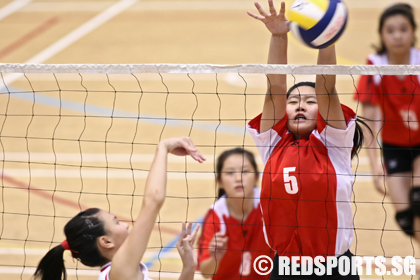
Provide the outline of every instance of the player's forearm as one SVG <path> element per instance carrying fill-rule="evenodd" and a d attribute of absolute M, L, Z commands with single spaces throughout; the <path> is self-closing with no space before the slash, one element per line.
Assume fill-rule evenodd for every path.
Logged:
<path fill-rule="evenodd" d="M 210 278 L 217 272 L 218 264 L 220 263 L 220 259 L 219 261 L 216 261 L 216 258 L 213 256 L 201 262 L 199 266 L 199 269 L 202 274 L 204 278 Z"/>
<path fill-rule="evenodd" d="M 192 280 L 194 279 L 195 271 L 195 267 L 183 267 L 183 268 L 180 275 L 179 280 Z"/>
<path fill-rule="evenodd" d="M 286 75 L 274 74 L 269 74 L 267 78 L 267 92 L 265 98 L 260 128 L 260 133 L 267 131 L 277 123 L 285 114 L 287 85 L 286 80 Z M 287 34 L 282 35 L 272 35 L 270 44 L 268 60 L 268 64 L 287 64 Z"/>
<path fill-rule="evenodd" d="M 316 84 L 320 87 L 317 87 L 317 93 L 320 93 L 325 96 L 325 94 L 335 94 L 336 75 L 317 75 L 316 78 Z M 335 48 L 336 47 L 332 46 L 322 49 L 320 49 L 318 53 L 318 60 L 317 64 L 320 65 L 335 65 L 337 64 Z"/>
<path fill-rule="evenodd" d="M 272 35 L 271 37 L 269 51 L 268 60 L 267 64 L 287 64 L 287 47 L 288 41 L 287 34 L 282 35 Z M 286 75 L 274 74 L 269 74 L 267 82 L 267 93 L 271 92 L 272 93 L 279 92 L 277 91 L 281 90 L 285 91 L 287 87 L 286 82 Z"/>
<path fill-rule="evenodd" d="M 143 204 L 147 206 L 160 208 L 163 204 L 165 197 L 166 193 L 167 173 L 167 160 L 168 152 L 166 147 L 164 143 L 160 142 L 156 150 L 154 159 L 147 178 L 144 196 Z"/>

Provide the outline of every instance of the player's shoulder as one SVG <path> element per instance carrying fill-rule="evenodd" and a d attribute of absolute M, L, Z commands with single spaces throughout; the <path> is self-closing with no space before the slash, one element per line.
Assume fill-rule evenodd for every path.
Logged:
<path fill-rule="evenodd" d="M 416 48 L 412 47 L 414 48 L 411 48 L 410 63 L 412 65 L 420 65 L 420 49 Z"/>
<path fill-rule="evenodd" d="M 226 195 L 224 195 L 218 199 L 215 203 L 211 205 L 206 214 L 204 218 L 206 221 L 211 220 L 222 220 L 223 215 L 224 216 L 229 216 L 229 210 L 226 201 Z"/>
<path fill-rule="evenodd" d="M 373 53 L 369 55 L 367 59 L 367 64 L 374 65 L 387 65 L 389 64 L 387 54 L 385 53 L 381 54 Z"/>

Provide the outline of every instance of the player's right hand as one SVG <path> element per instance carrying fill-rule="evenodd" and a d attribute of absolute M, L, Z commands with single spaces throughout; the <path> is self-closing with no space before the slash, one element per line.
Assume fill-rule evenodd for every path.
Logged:
<path fill-rule="evenodd" d="M 219 261 L 221 260 L 226 252 L 227 248 L 228 241 L 228 237 L 223 234 L 224 233 L 218 232 L 213 236 L 213 237 L 209 245 L 209 252 L 211 256 L 213 256 Z"/>
<path fill-rule="evenodd" d="M 165 145 L 166 148 L 168 153 L 171 153 L 175 155 L 182 156 L 190 155 L 192 158 L 201 163 L 205 161 L 206 160 L 204 156 L 199 152 L 192 141 L 189 137 L 180 137 L 176 138 L 171 138 L 165 139 L 161 141 L 161 144 Z"/>
<path fill-rule="evenodd" d="M 260 15 L 258 15 L 249 11 L 247 12 L 249 16 L 261 21 L 265 24 L 268 30 L 274 35 L 286 35 L 289 31 L 289 23 L 285 16 L 285 3 L 281 1 L 281 7 L 278 13 L 275 8 L 272 0 L 268 0 L 269 6 L 269 12 L 265 11 L 258 2 L 254 3 Z"/>

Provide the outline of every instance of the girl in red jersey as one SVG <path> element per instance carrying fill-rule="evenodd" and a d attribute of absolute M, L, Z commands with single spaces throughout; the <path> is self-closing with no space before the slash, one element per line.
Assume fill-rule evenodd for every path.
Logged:
<path fill-rule="evenodd" d="M 307 82 L 296 84 L 287 91 L 286 75 L 268 75 L 268 87 L 262 114 L 249 122 L 248 128 L 256 143 L 265 165 L 262 182 L 261 201 L 264 223 L 264 230 L 267 242 L 278 255 L 291 261 L 292 257 L 308 257 L 322 259 L 333 257 L 351 260 L 352 255 L 349 250 L 353 239 L 353 215 L 350 201 L 353 187 L 353 172 L 351 168 L 351 158 L 358 153 L 363 141 L 362 129 L 357 123 L 356 114 L 349 108 L 341 104 L 335 89 L 335 75 L 317 75 L 315 83 Z M 287 64 L 287 51 L 289 26 L 285 14 L 285 5 L 283 1 L 279 13 L 275 10 L 272 0 L 269 0 L 269 12 L 265 11 L 259 4 L 255 3 L 260 15 L 248 12 L 250 16 L 263 22 L 272 35 L 270 44 L 268 60 L 268 64 Z M 318 279 L 320 274 L 326 279 L 360 279 L 351 271 L 346 275 L 341 275 L 337 267 L 330 272 L 314 271 L 309 275 L 297 274 L 290 271 L 279 271 L 279 257 L 274 257 L 274 268 L 269 279 Z M 318 64 L 336 64 L 335 47 L 330 47 L 319 50 Z"/>
<path fill-rule="evenodd" d="M 218 199 L 204 217 L 202 234 L 199 240 L 198 267 L 205 278 L 220 279 L 249 279 L 262 278 L 254 269 L 253 264 L 255 259 L 261 255 L 274 256 L 265 241 L 262 226 L 262 218 L 259 201 L 260 191 L 256 187 L 259 176 L 256 162 L 252 153 L 240 148 L 224 151 L 218 158 L 216 170 L 219 193 Z"/>
<path fill-rule="evenodd" d="M 382 139 L 381 148 L 386 170 L 386 180 L 388 187 L 386 192 L 390 197 L 396 210 L 396 220 L 405 233 L 411 236 L 420 230 L 420 133 L 419 125 L 420 109 L 420 85 L 418 76 L 362 76 L 359 82 L 355 99 L 361 102 L 364 117 L 376 121 L 369 124 L 377 136 L 379 127 Z M 390 65 L 420 65 L 420 50 L 414 48 L 416 25 L 411 5 L 399 3 L 389 7 L 381 15 L 379 25 L 379 31 L 381 42 L 376 54 L 371 54 L 368 58 L 368 65 Z M 383 178 L 384 173 L 381 162 L 376 153 L 379 149 L 377 140 L 372 140 L 368 152 L 372 170 L 375 186 L 380 192 L 385 193 Z M 420 241 L 420 234 L 415 234 L 415 238 Z"/>
<path fill-rule="evenodd" d="M 105 211 L 96 208 L 92 208 L 79 213 L 66 224 L 64 231 L 67 240 L 50 250 L 40 262 L 34 276 L 35 279 L 50 280 L 66 279 L 66 271 L 63 259 L 64 250 L 70 250 L 73 257 L 81 261 L 84 265 L 93 267 L 101 266 L 100 280 L 137 279 L 135 280 L 149 279 L 147 267 L 141 261 L 144 254 L 159 211 L 164 202 L 166 189 L 167 159 L 168 153 L 179 155 L 189 155 L 198 162 L 203 162 L 205 159 L 195 147 L 192 141 L 188 137 L 167 139 L 160 142 L 157 147 L 155 155 L 146 183 L 143 201 L 138 217 L 131 231 L 128 230 L 128 224 L 119 222 L 115 216 Z M 177 248 L 183 262 L 183 269 L 179 279 L 193 280 L 197 259 L 193 247 L 198 227 L 191 233 L 192 223 L 187 227 L 183 223 L 181 235 L 177 244 Z"/>

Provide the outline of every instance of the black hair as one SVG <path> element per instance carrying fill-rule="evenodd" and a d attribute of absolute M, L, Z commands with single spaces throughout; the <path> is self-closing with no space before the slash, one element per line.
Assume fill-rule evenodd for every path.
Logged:
<path fill-rule="evenodd" d="M 353 142 L 353 148 L 351 154 L 351 159 L 358 154 L 364 143 L 365 139 L 362 126 L 364 126 L 373 136 L 373 133 L 369 126 L 365 123 L 366 118 L 360 117 L 358 116 L 356 120 L 355 135 L 354 133 Z M 295 84 L 291 87 L 289 89 L 286 95 L 287 99 L 289 97 L 291 92 L 297 88 L 304 86 L 308 86 L 314 88 L 315 90 L 315 83 L 306 81 L 304 82 L 300 82 Z"/>
<path fill-rule="evenodd" d="M 217 181 L 220 181 L 223 167 L 226 160 L 228 158 L 232 155 L 242 155 L 248 159 L 250 163 L 254 170 L 257 177 L 258 179 L 259 173 L 257 165 L 255 158 L 252 152 L 249 151 L 242 148 L 235 148 L 233 149 L 227 150 L 220 154 L 217 160 L 216 171 L 216 177 Z M 225 194 L 225 193 L 224 189 L 219 188 L 218 197 L 218 199 Z"/>
<path fill-rule="evenodd" d="M 81 212 L 70 220 L 65 226 L 64 232 L 73 257 L 81 261 L 84 265 L 92 267 L 106 264 L 109 260 L 103 257 L 98 248 L 97 243 L 97 238 L 106 234 L 105 233 L 104 222 L 97 216 L 101 209 L 95 208 L 91 208 Z M 55 280 L 62 279 L 66 280 L 66 271 L 63 258 L 63 254 L 65 250 L 62 245 L 58 245 L 50 250 L 41 260 L 35 272 L 34 277 L 36 279 L 47 280 Z"/>
<path fill-rule="evenodd" d="M 412 6 L 408 4 L 404 3 L 398 3 L 389 7 L 381 14 L 379 22 L 379 26 L 378 30 L 380 37 L 382 32 L 383 26 L 387 18 L 392 17 L 390 16 L 400 15 L 404 16 L 409 21 L 411 26 L 412 26 L 414 34 L 416 30 L 417 26 L 415 20 Z M 375 47 L 377 54 L 382 54 L 386 53 L 387 50 L 385 45 L 382 39 L 381 39 L 379 47 Z M 414 40 L 412 46 L 414 46 L 417 39 L 414 35 Z"/>
<path fill-rule="evenodd" d="M 291 87 L 289 88 L 287 92 L 286 97 L 287 98 L 289 97 L 291 92 L 296 89 L 300 87 L 305 86 L 311 87 L 315 89 L 315 84 L 314 82 L 304 81 L 302 82 L 300 82 L 295 84 Z"/>

